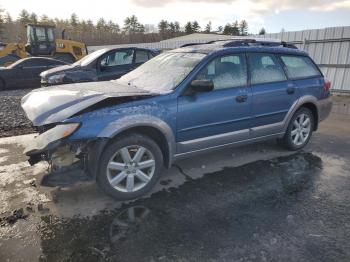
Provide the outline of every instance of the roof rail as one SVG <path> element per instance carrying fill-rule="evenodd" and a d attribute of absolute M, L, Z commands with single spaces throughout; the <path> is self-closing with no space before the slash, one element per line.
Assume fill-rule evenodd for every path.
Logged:
<path fill-rule="evenodd" d="M 254 39 L 234 39 L 236 40 L 231 40 L 223 45 L 225 47 L 230 47 L 249 46 L 255 46 L 274 47 L 281 47 L 289 48 L 298 49 L 295 45 L 287 43 L 288 42 L 274 40 Z"/>
<path fill-rule="evenodd" d="M 209 42 L 204 42 L 206 43 L 188 43 L 180 46 L 180 48 L 185 47 L 198 45 L 209 44 Z"/>
<path fill-rule="evenodd" d="M 225 39 L 215 40 L 203 43 L 191 43 L 185 44 L 179 47 L 185 47 L 198 45 L 213 44 L 220 42 L 226 42 L 222 45 L 225 47 L 235 47 L 250 46 L 254 46 L 275 47 L 282 47 L 280 46 L 287 48 L 298 49 L 294 44 L 288 43 L 284 41 L 280 41 L 272 39 L 264 40 L 266 39 L 259 39 L 239 38 L 235 38 L 231 39 Z"/>

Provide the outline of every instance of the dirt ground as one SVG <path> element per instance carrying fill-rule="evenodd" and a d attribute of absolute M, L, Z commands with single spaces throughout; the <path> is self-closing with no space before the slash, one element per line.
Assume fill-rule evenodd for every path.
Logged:
<path fill-rule="evenodd" d="M 331 116 L 321 124 L 319 130 L 314 134 L 310 144 L 302 152 L 287 152 L 272 141 L 241 147 L 226 149 L 180 161 L 166 172 L 157 186 L 147 197 L 131 202 L 117 202 L 106 196 L 82 173 L 73 171 L 51 176 L 46 173 L 47 166 L 43 163 L 31 168 L 22 153 L 24 146 L 34 135 L 4 138 L 0 139 L 0 253 L 0 261 L 295 261 L 350 261 L 350 113 L 348 99 L 337 103 Z"/>

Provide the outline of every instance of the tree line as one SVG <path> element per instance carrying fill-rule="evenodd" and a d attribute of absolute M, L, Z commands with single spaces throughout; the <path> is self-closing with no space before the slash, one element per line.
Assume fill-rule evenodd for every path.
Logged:
<path fill-rule="evenodd" d="M 73 40 L 85 42 L 88 45 L 100 45 L 147 42 L 155 42 L 192 33 L 213 33 L 238 36 L 245 36 L 249 34 L 248 24 L 246 20 L 236 21 L 231 24 L 229 23 L 224 26 L 220 26 L 216 29 L 211 28 L 213 23 L 209 22 L 202 28 L 197 21 L 190 21 L 182 26 L 178 21 L 173 21 L 161 20 L 156 27 L 151 25 L 145 25 L 141 23 L 135 15 L 125 18 L 124 22 L 122 26 L 112 21 L 101 18 L 95 23 L 91 20 L 80 19 L 74 12 L 69 19 L 50 18 L 46 15 L 39 16 L 34 13 L 30 13 L 26 10 L 22 10 L 16 19 L 12 18 L 10 14 L 4 10 L 0 8 L 0 42 L 24 42 L 26 39 L 26 32 L 25 25 L 29 23 L 40 24 L 48 24 L 56 26 L 56 37 L 61 37 L 60 32 L 65 29 L 66 37 Z M 265 29 L 260 30 L 260 34 L 266 34 Z"/>

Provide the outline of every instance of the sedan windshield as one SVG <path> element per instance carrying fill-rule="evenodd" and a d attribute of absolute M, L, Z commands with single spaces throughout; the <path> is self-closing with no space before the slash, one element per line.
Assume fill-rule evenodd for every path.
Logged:
<path fill-rule="evenodd" d="M 153 58 L 136 69 L 120 78 L 117 82 L 126 85 L 131 85 L 144 90 L 160 93 L 165 93 L 169 92 L 175 88 L 193 69 L 206 55 L 198 53 L 177 53 L 167 52 Z"/>
<path fill-rule="evenodd" d="M 73 64 L 74 65 L 76 65 L 85 66 L 89 64 L 97 58 L 103 54 L 108 50 L 105 49 L 101 49 L 99 50 L 92 52 L 94 53 L 89 54 L 83 58 Z"/>

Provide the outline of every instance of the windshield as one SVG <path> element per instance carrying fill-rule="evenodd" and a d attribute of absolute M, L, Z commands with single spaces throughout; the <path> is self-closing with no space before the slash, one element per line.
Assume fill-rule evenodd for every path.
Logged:
<path fill-rule="evenodd" d="M 20 59 L 11 64 L 6 67 L 11 69 L 14 68 L 15 68 L 19 65 L 23 63 L 23 61 L 25 61 L 28 59 Z"/>
<path fill-rule="evenodd" d="M 74 65 L 78 65 L 85 66 L 92 62 L 93 61 L 101 55 L 105 53 L 108 50 L 104 49 L 100 49 L 86 56 L 73 64 Z"/>
<path fill-rule="evenodd" d="M 157 56 L 142 65 L 133 71 L 120 78 L 117 82 L 126 85 L 131 85 L 144 90 L 161 93 L 165 93 L 174 89 L 193 69 L 206 55 L 197 53 L 174 53 L 168 52 Z"/>

